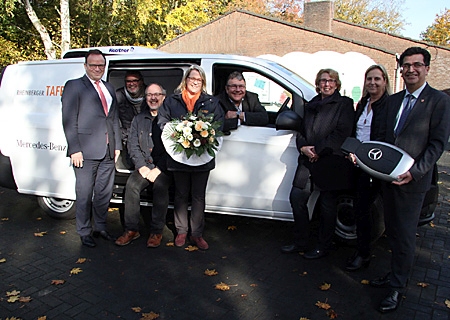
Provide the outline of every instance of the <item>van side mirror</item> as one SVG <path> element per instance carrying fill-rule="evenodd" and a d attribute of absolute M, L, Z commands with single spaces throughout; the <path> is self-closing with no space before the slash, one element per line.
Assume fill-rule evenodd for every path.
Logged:
<path fill-rule="evenodd" d="M 276 130 L 290 130 L 299 131 L 301 124 L 302 120 L 300 116 L 295 112 L 291 110 L 287 110 L 280 113 L 277 117 L 275 122 Z"/>

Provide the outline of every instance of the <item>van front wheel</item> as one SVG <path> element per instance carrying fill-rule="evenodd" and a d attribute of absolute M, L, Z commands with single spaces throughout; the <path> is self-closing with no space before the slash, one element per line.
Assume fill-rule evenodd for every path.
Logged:
<path fill-rule="evenodd" d="M 53 218 L 58 219 L 62 219 L 66 220 L 75 218 L 75 201 L 73 200 L 62 199 L 50 197 L 38 197 L 38 204 L 47 214 Z"/>

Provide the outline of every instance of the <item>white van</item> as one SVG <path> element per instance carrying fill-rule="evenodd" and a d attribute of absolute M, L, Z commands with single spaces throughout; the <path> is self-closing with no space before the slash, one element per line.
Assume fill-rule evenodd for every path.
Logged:
<path fill-rule="evenodd" d="M 283 220 L 293 220 L 289 196 L 298 156 L 293 131 L 275 129 L 275 119 L 282 104 L 289 101 L 290 108 L 301 114 L 305 102 L 317 94 L 313 86 L 296 74 L 274 62 L 262 59 L 231 55 L 185 54 L 168 54 L 150 49 L 144 50 L 131 47 L 109 48 L 98 48 L 107 54 L 107 63 L 104 78 L 118 88 L 124 85 L 124 75 L 127 70 L 138 70 L 143 74 L 145 83 L 158 82 L 171 94 L 178 85 L 185 70 L 192 64 L 200 65 L 205 71 L 207 79 L 207 92 L 216 95 L 224 89 L 227 76 L 233 71 L 241 71 L 246 78 L 249 90 L 257 92 L 269 115 L 269 124 L 264 127 L 241 126 L 224 137 L 222 149 L 217 155 L 216 168 L 211 172 L 206 195 L 206 208 L 208 212 Z M 40 206 L 54 218 L 74 218 L 75 178 L 69 159 L 66 155 L 67 145 L 62 126 L 61 113 L 61 97 L 66 80 L 81 77 L 84 73 L 84 54 L 90 49 L 79 49 L 67 52 L 64 59 L 59 60 L 24 62 L 9 66 L 3 71 L 0 86 L 0 185 L 16 189 L 19 193 L 37 195 Z M 345 238 L 355 238 L 354 222 L 347 207 L 352 205 L 352 200 L 344 196 L 338 208 L 346 216 L 338 218 L 338 233 Z M 117 205 L 123 203 L 123 190 L 129 171 L 118 162 L 116 169 L 116 184 L 111 202 Z M 142 205 L 151 205 L 151 201 L 143 194 Z"/>

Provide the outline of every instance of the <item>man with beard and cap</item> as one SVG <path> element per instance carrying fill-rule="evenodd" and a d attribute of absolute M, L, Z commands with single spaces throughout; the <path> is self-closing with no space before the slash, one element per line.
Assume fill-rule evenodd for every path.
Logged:
<path fill-rule="evenodd" d="M 127 151 L 126 146 L 131 124 L 133 117 L 140 113 L 144 100 L 144 93 L 146 85 L 145 85 L 142 74 L 136 70 L 126 71 L 124 80 L 126 85 L 116 90 L 117 104 L 118 102 L 119 117 L 121 124 L 123 148 L 122 155 L 122 161 L 126 168 L 132 169 L 132 163 Z"/>
<path fill-rule="evenodd" d="M 159 246 L 162 238 L 162 234 L 166 219 L 166 215 L 169 202 L 169 189 L 172 179 L 172 175 L 167 170 L 166 157 L 167 155 L 161 139 L 162 132 L 160 128 L 157 124 L 158 120 L 158 110 L 165 98 L 166 92 L 161 85 L 153 83 L 148 86 L 145 91 L 145 99 L 146 103 L 142 106 L 143 110 L 132 120 L 130 131 L 128 138 L 128 151 L 136 169 L 130 176 L 127 181 L 125 191 L 125 209 L 124 216 L 125 230 L 122 236 L 119 237 L 115 243 L 121 247 L 140 237 L 138 229 L 140 214 L 140 193 L 151 184 L 153 193 L 153 206 L 150 227 L 150 235 L 147 242 L 147 247 L 151 248 L 155 248 Z"/>
<path fill-rule="evenodd" d="M 268 116 L 267 112 L 260 102 L 257 94 L 246 90 L 246 83 L 242 72 L 234 71 L 228 76 L 227 83 L 223 92 L 218 95 L 221 105 L 225 113 L 225 119 L 223 131 L 228 131 L 231 129 L 236 129 L 238 125 L 259 126 L 266 126 L 268 123 Z"/>

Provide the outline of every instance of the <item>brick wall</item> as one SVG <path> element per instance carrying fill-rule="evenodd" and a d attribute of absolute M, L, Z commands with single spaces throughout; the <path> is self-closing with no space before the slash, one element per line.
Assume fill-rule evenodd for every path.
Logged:
<path fill-rule="evenodd" d="M 160 46 L 161 50 L 172 53 L 212 53 L 235 54 L 250 56 L 256 56 L 264 54 L 273 54 L 282 56 L 289 52 L 298 51 L 309 53 L 326 50 L 344 53 L 353 51 L 367 55 L 377 62 L 384 65 L 388 71 L 395 92 L 396 61 L 395 54 L 400 53 L 408 47 L 420 45 L 424 47 L 423 43 L 389 35 L 383 33 L 334 20 L 332 25 L 333 33 L 317 31 L 298 25 L 291 24 L 262 16 L 246 12 L 237 11 L 225 15 L 218 19 L 181 36 Z M 428 81 L 434 87 L 441 90 L 449 88 L 450 84 L 446 79 L 450 66 L 450 50 L 431 47 L 430 49 L 433 59 Z M 402 83 L 400 79 L 397 83 L 401 89 Z"/>

